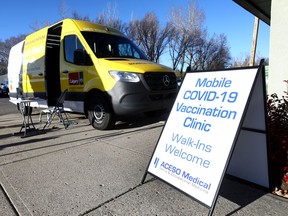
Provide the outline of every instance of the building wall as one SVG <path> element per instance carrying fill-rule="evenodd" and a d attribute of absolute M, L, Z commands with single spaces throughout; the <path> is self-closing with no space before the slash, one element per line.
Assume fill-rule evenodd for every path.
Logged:
<path fill-rule="evenodd" d="M 276 93 L 280 96 L 287 94 L 288 83 L 283 80 L 288 80 L 288 7 L 287 0 L 271 0 L 271 13 L 270 36 L 270 47 L 269 66 L 268 89 L 268 94 Z"/>

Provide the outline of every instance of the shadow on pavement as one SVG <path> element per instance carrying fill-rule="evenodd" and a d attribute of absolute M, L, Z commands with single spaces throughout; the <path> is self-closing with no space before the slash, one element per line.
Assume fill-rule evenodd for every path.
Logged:
<path fill-rule="evenodd" d="M 234 203 L 235 203 L 240 206 L 240 207 L 236 209 L 232 212 L 226 215 L 232 215 L 234 214 L 241 209 L 257 200 L 266 194 L 267 194 L 263 188 L 252 183 L 245 182 L 240 179 L 228 175 L 227 174 L 223 180 L 219 193 L 219 195 Z"/>
<path fill-rule="evenodd" d="M 1 143 L 0 148 L 0 150 L 2 150 L 6 148 L 18 146 L 22 145 L 35 143 L 40 142 L 42 142 L 48 140 L 55 139 L 58 137 L 53 136 L 55 137 L 50 137 L 44 138 L 34 139 L 26 140 L 21 142 L 6 144 L 2 145 Z M 5 155 L 0 155 L 0 157 L 3 156 Z"/>
<path fill-rule="evenodd" d="M 163 114 L 159 116 L 155 117 L 149 117 L 144 114 L 138 114 L 140 115 L 135 115 L 121 118 L 112 129 L 114 130 L 125 129 L 137 128 L 141 127 L 146 126 L 157 123 L 161 121 L 165 121 L 168 119 L 168 115 L 167 114 Z"/>

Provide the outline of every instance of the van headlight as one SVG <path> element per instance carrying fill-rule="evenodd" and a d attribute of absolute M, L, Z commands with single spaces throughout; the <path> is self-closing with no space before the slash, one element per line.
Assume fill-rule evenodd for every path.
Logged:
<path fill-rule="evenodd" d="M 139 76 L 135 73 L 130 72 L 118 71 L 109 71 L 109 73 L 114 79 L 118 81 L 131 82 L 139 82 L 140 80 Z"/>

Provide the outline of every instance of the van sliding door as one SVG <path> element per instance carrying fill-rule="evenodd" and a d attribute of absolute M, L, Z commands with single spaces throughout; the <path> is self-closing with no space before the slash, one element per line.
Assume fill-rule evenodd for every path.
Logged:
<path fill-rule="evenodd" d="M 49 28 L 47 37 L 46 46 L 45 67 L 45 83 L 47 102 L 48 106 L 52 106 L 55 105 L 61 93 L 60 78 L 60 43 L 62 27 L 62 22 Z"/>

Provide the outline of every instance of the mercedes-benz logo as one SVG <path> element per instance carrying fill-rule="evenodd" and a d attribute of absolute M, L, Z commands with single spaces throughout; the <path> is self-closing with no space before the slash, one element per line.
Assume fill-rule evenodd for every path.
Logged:
<path fill-rule="evenodd" d="M 163 83 L 165 86 L 169 86 L 170 82 L 170 79 L 168 75 L 164 75 L 162 79 Z"/>

